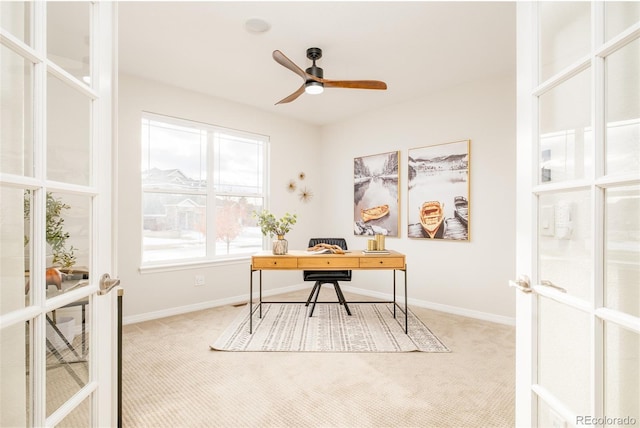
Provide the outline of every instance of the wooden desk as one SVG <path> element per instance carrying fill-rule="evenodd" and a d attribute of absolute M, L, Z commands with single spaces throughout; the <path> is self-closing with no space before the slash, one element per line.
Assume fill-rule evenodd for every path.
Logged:
<path fill-rule="evenodd" d="M 249 333 L 252 333 L 252 321 L 254 312 L 259 309 L 259 317 L 262 318 L 262 303 L 308 303 L 286 301 L 282 302 L 270 301 L 264 301 L 262 297 L 262 270 L 393 270 L 393 301 L 351 301 L 347 303 L 392 303 L 394 307 L 394 317 L 396 317 L 396 308 L 404 313 L 405 323 L 405 333 L 408 333 L 407 292 L 407 271 L 405 255 L 391 250 L 386 254 L 368 254 L 360 250 L 350 251 L 345 254 L 313 254 L 306 251 L 297 251 L 293 250 L 284 255 L 274 255 L 269 251 L 264 251 L 253 255 L 250 268 L 250 287 L 249 310 L 250 314 Z M 404 309 L 396 301 L 396 271 L 404 271 Z M 259 271 L 259 303 L 253 308 L 253 276 L 254 271 Z"/>

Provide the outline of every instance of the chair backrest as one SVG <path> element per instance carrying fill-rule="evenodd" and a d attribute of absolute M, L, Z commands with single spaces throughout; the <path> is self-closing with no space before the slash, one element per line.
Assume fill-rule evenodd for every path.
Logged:
<path fill-rule="evenodd" d="M 303 279 L 306 281 L 351 281 L 352 270 L 336 271 L 305 271 L 303 273 Z M 344 250 L 348 250 L 346 240 L 343 238 L 310 238 L 308 248 L 312 247 L 320 243 L 324 243 L 338 246 Z"/>
<path fill-rule="evenodd" d="M 347 250 L 347 244 L 345 239 L 343 238 L 310 238 L 308 247 L 312 247 L 318 244 L 323 243 L 329 244 L 332 245 L 336 245 L 343 249 L 343 250 Z"/>

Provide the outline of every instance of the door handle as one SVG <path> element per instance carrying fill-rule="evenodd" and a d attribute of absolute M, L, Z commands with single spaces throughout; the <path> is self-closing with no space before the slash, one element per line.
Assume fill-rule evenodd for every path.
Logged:
<path fill-rule="evenodd" d="M 541 285 L 557 289 L 558 290 L 561 292 L 566 293 L 567 291 L 567 290 L 561 287 L 556 285 L 552 282 L 549 280 L 542 280 L 540 284 Z"/>
<path fill-rule="evenodd" d="M 98 295 L 105 295 L 109 293 L 113 288 L 119 285 L 120 280 L 116 278 L 111 278 L 109 274 L 105 272 L 101 277 L 99 281 L 99 288 Z"/>
<path fill-rule="evenodd" d="M 524 275 L 520 275 L 517 280 L 510 280 L 508 285 L 518 289 L 526 293 L 531 293 L 535 291 L 531 286 L 530 281 L 528 276 Z M 567 290 L 555 284 L 549 280 L 542 280 L 539 285 L 548 287 L 553 288 L 563 293 L 567 293 Z"/>
<path fill-rule="evenodd" d="M 515 280 L 509 280 L 509 286 L 514 287 L 526 293 L 530 293 L 534 291 L 531 287 L 529 277 L 526 275 L 519 275 L 518 279 L 514 281 Z"/>

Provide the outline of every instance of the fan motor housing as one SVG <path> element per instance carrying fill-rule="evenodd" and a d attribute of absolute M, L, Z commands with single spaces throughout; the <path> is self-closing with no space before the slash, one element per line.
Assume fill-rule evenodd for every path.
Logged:
<path fill-rule="evenodd" d="M 313 48 L 308 48 L 306 54 L 308 59 L 312 60 L 313 62 L 312 66 L 306 69 L 306 73 L 314 76 L 318 78 L 323 78 L 323 69 L 316 66 L 315 61 L 322 58 L 322 49 L 315 47 L 311 47 Z"/>
<path fill-rule="evenodd" d="M 307 73 L 318 78 L 323 78 L 323 69 L 314 65 L 306 69 L 306 73 Z"/>

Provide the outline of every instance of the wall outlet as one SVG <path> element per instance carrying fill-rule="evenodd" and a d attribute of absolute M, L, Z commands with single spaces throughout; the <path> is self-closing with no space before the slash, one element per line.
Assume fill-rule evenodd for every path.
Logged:
<path fill-rule="evenodd" d="M 196 286 L 201 286 L 205 285 L 205 279 L 204 275 L 195 275 L 194 284 Z"/>

